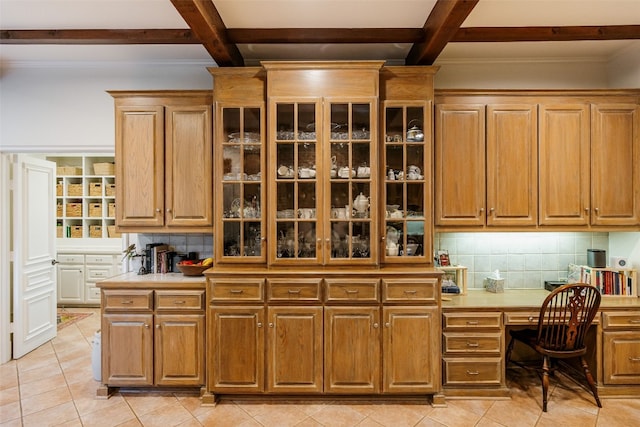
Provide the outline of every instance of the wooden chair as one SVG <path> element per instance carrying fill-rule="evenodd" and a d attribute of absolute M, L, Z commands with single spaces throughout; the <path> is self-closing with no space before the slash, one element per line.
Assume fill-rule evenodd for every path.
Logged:
<path fill-rule="evenodd" d="M 510 331 L 511 339 L 508 346 L 506 356 L 506 361 L 508 365 L 516 340 L 524 343 L 543 356 L 542 374 L 543 404 L 543 411 L 547 412 L 547 397 L 549 385 L 549 374 L 557 369 L 557 364 L 553 363 L 555 359 L 579 358 L 588 384 L 595 398 L 598 407 L 602 407 L 591 372 L 584 356 L 588 351 L 585 342 L 585 336 L 599 308 L 601 297 L 599 292 L 595 287 L 582 283 L 575 283 L 562 286 L 556 289 L 549 294 L 541 306 L 537 328 L 533 329 L 515 330 Z M 513 361 L 520 366 L 527 367 L 518 362 Z"/>

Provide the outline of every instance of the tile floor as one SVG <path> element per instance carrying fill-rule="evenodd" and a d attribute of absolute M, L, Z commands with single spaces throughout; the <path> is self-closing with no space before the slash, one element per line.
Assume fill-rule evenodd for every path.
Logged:
<path fill-rule="evenodd" d="M 363 427 L 382 426 L 462 427 L 535 426 L 624 427 L 640 424 L 640 399 L 603 399 L 603 409 L 597 408 L 591 395 L 563 376 L 552 382 L 548 413 L 541 411 L 541 390 L 537 377 L 510 370 L 508 375 L 513 398 L 506 400 L 448 400 L 446 408 L 434 408 L 429 405 L 407 402 L 347 402 L 338 398 L 333 400 L 284 402 L 224 399 L 215 407 L 201 407 L 197 393 L 160 393 L 123 391 L 106 400 L 97 400 L 94 395 L 99 382 L 93 380 L 91 360 L 93 334 L 99 327 L 99 314 L 95 314 L 62 329 L 54 340 L 20 359 L 0 365 L 0 426 L 123 426 L 183 426 L 278 426 L 359 426 Z"/>

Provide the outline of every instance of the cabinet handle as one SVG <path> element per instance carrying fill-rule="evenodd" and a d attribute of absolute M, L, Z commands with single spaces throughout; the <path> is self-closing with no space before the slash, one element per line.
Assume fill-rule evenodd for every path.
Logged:
<path fill-rule="evenodd" d="M 480 210 L 480 213 L 482 213 L 484 212 L 484 208 L 480 208 L 479 212 Z"/>
<path fill-rule="evenodd" d="M 634 362 L 640 362 L 640 357 L 629 357 L 629 361 Z"/>
<path fill-rule="evenodd" d="M 258 322 L 257 325 L 258 328 L 262 328 L 263 324 L 262 326 L 262 322 Z"/>
<path fill-rule="evenodd" d="M 160 329 L 160 324 L 156 324 L 155 328 L 158 329 Z"/>
<path fill-rule="evenodd" d="M 131 304 L 134 302 L 131 300 L 123 300 L 122 299 L 121 304 L 126 305 Z"/>
<path fill-rule="evenodd" d="M 466 370 L 467 375 L 479 375 L 479 372 L 477 371 L 472 371 Z"/>
<path fill-rule="evenodd" d="M 144 327 L 147 329 L 151 328 L 150 327 L 150 325 L 148 324 L 144 324 Z"/>
<path fill-rule="evenodd" d="M 595 207 L 597 208 L 594 208 L 594 210 L 597 216 L 599 213 L 599 208 Z"/>
<path fill-rule="evenodd" d="M 408 295 L 413 295 L 417 294 L 417 290 L 405 290 L 404 293 Z"/>
<path fill-rule="evenodd" d="M 533 316 L 529 316 L 528 319 L 528 320 L 530 323 L 534 321 L 534 320 Z"/>
<path fill-rule="evenodd" d="M 353 290 L 345 289 L 345 293 L 350 294 L 348 295 L 358 294 L 359 292 L 359 290 Z"/>
<path fill-rule="evenodd" d="M 376 321 L 373 325 L 374 330 L 375 329 L 379 328 L 379 325 Z"/>
<path fill-rule="evenodd" d="M 630 318 L 629 323 L 634 324 L 640 324 L 640 319 L 631 319 Z"/>
<path fill-rule="evenodd" d="M 467 347 L 473 347 L 471 348 L 479 347 L 479 343 L 475 342 L 467 342 Z"/>
<path fill-rule="evenodd" d="M 299 289 L 289 289 L 288 292 L 290 294 L 300 294 L 301 292 L 301 290 Z"/>
<path fill-rule="evenodd" d="M 385 325 L 386 328 L 390 328 L 390 323 L 388 322 L 386 322 Z"/>
<path fill-rule="evenodd" d="M 469 325 L 477 325 L 480 323 L 477 321 L 467 321 L 466 324 Z"/>
<path fill-rule="evenodd" d="M 495 210 L 492 206 L 489 210 L 489 214 L 492 215 L 494 212 Z"/>
<path fill-rule="evenodd" d="M 185 304 L 187 302 L 183 300 L 174 300 L 174 304 L 179 305 Z"/>
<path fill-rule="evenodd" d="M 237 289 L 231 289 L 229 292 L 232 294 L 242 294 L 243 292 L 243 290 Z"/>
<path fill-rule="evenodd" d="M 587 214 L 588 214 L 590 209 L 587 207 L 584 208 L 584 209 Z"/>
<path fill-rule="evenodd" d="M 172 210 L 169 208 L 167 208 L 166 211 L 167 213 L 171 213 Z"/>
<path fill-rule="evenodd" d="M 270 322 L 269 325 L 270 328 L 273 328 L 274 327 L 274 323 Z"/>
<path fill-rule="evenodd" d="M 156 212 L 159 213 L 161 212 L 161 209 L 160 208 L 156 208 Z"/>

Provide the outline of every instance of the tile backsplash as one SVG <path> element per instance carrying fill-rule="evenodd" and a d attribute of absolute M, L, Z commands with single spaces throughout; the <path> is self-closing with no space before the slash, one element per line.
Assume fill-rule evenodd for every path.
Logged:
<path fill-rule="evenodd" d="M 492 233 L 436 233 L 434 243 L 435 250 L 447 250 L 452 264 L 466 266 L 468 270 L 468 289 L 483 289 L 483 279 L 496 270 L 505 278 L 505 288 L 544 288 L 544 280 L 562 280 L 567 278 L 567 268 L 570 263 L 587 264 L 587 250 L 592 248 L 608 250 L 609 244 L 609 234 L 605 232 L 532 232 Z"/>
<path fill-rule="evenodd" d="M 142 252 L 148 243 L 163 243 L 168 245 L 173 248 L 176 252 L 180 253 L 197 252 L 200 259 L 211 257 L 213 253 L 213 236 L 211 233 L 193 234 L 189 233 L 181 234 L 147 233 L 149 234 L 131 234 L 129 238 L 129 244 L 135 243 L 138 253 Z M 129 272 L 140 267 L 140 261 L 133 261 L 129 267 Z"/>

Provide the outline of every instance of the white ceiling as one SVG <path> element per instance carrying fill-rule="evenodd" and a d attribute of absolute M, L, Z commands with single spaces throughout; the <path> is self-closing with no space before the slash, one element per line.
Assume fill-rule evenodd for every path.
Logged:
<path fill-rule="evenodd" d="M 436 0 L 213 0 L 227 28 L 422 28 Z M 5 30 L 34 29 L 182 29 L 188 26 L 169 0 L 0 0 L 0 29 Z M 633 25 L 640 25 L 640 0 L 480 0 L 461 27 Z M 94 61 L 198 62 L 214 64 L 208 52 L 201 45 L 20 45 L 0 44 L 0 58 L 2 62 Z M 615 41 L 472 43 L 448 43 L 435 63 L 512 59 L 517 60 L 553 59 L 558 60 L 610 60 L 632 46 L 638 46 L 640 40 L 619 40 Z M 355 45 L 256 45 L 238 45 L 247 65 L 265 59 L 385 59 L 394 62 L 404 61 L 411 44 Z"/>

